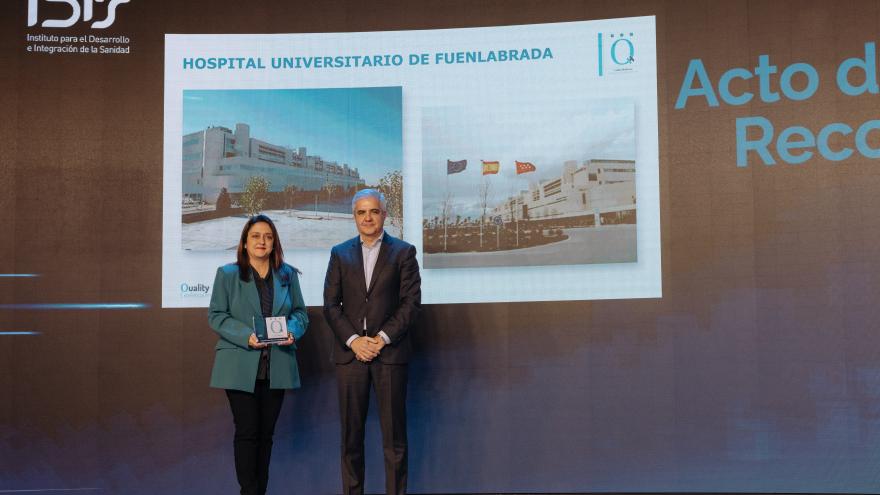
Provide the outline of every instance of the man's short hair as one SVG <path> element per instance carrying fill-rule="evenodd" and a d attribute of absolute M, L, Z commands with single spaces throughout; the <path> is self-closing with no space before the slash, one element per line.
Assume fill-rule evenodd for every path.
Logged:
<path fill-rule="evenodd" d="M 381 191 L 374 189 L 362 189 L 356 193 L 353 197 L 351 202 L 352 212 L 354 212 L 357 201 L 370 197 L 374 198 L 378 200 L 380 204 L 381 211 L 387 212 L 386 204 L 386 200 L 384 195 Z"/>

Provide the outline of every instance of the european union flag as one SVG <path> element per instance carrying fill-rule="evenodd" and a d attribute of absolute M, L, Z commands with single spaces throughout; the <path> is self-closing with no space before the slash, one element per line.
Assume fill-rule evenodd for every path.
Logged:
<path fill-rule="evenodd" d="M 454 173 L 459 173 L 465 170 L 467 166 L 467 160 L 452 161 L 447 159 L 447 175 L 456 174 Z"/>

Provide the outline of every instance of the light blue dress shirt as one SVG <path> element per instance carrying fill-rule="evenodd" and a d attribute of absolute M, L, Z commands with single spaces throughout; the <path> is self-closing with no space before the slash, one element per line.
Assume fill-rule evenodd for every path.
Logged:
<path fill-rule="evenodd" d="M 369 289 L 374 269 L 377 262 L 384 234 L 384 229 L 382 233 L 370 246 L 361 238 L 362 255 L 363 261 L 363 266 L 365 277 L 365 286 Z M 385 341 L 386 345 L 391 344 L 390 339 L 385 332 L 380 330 L 377 334 Z M 354 334 L 346 341 L 346 345 L 350 348 L 352 343 L 360 335 Z M 363 320 L 364 330 L 366 330 L 366 319 Z"/>

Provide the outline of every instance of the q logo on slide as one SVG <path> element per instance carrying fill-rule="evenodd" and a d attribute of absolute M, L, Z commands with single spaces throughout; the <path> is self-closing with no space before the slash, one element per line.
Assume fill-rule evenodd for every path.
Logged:
<path fill-rule="evenodd" d="M 603 38 L 604 33 L 600 32 L 597 36 L 598 56 L 598 76 L 604 76 L 605 72 L 605 63 L 606 59 L 610 60 L 612 67 L 611 72 L 628 72 L 633 70 L 635 61 L 635 46 L 632 40 L 634 32 L 622 33 L 609 33 L 607 43 L 607 53 L 605 47 L 606 42 Z"/>
<path fill-rule="evenodd" d="M 82 17 L 82 21 L 87 22 L 91 20 L 93 15 L 93 2 L 103 3 L 105 0 L 82 0 L 83 4 L 81 7 L 79 0 L 43 0 L 47 2 L 60 3 L 65 3 L 69 5 L 71 9 L 71 13 L 69 17 L 61 19 L 45 19 L 40 26 L 45 27 L 66 28 L 74 25 Z M 116 19 L 116 10 L 119 4 L 127 3 L 131 0 L 110 0 L 107 9 L 107 14 L 105 19 L 92 23 L 90 28 L 97 29 L 104 29 L 112 25 Z M 28 0 L 28 27 L 33 27 L 39 22 L 38 7 L 41 0 Z"/>

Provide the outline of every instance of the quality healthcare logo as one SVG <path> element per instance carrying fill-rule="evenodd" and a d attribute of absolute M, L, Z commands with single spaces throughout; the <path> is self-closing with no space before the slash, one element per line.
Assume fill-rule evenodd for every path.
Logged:
<path fill-rule="evenodd" d="M 184 282 L 180 284 L 180 292 L 182 297 L 208 297 L 210 290 L 210 285 L 199 282 L 195 283 Z"/>
<path fill-rule="evenodd" d="M 632 72 L 636 70 L 637 66 L 637 48 L 634 32 L 621 30 L 612 32 L 599 32 L 597 36 L 598 60 L 598 75 L 601 77 L 607 74 L 618 74 Z"/>
<path fill-rule="evenodd" d="M 69 28 L 80 22 L 91 22 L 95 14 L 95 2 L 103 4 L 105 0 L 58 0 L 28 0 L 28 10 L 27 27 L 33 27 L 39 25 L 46 28 Z M 111 26 L 116 20 L 116 10 L 122 4 L 129 3 L 130 0 L 110 0 L 107 4 L 105 18 L 91 23 L 90 28 L 95 29 L 105 29 Z M 68 17 L 56 18 L 42 18 L 41 24 L 40 6 L 50 3 L 58 4 L 66 4 L 71 8 Z"/>

